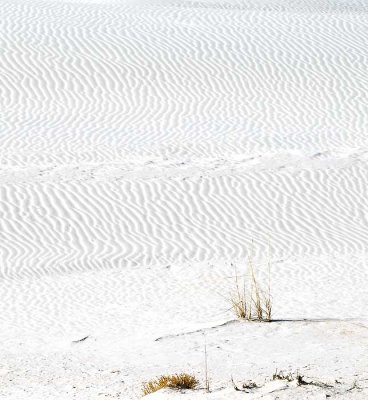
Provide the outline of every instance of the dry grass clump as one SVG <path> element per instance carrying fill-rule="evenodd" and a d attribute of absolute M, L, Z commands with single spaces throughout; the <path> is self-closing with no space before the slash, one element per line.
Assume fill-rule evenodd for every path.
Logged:
<path fill-rule="evenodd" d="M 230 300 L 231 308 L 236 316 L 237 318 L 252 321 L 262 321 L 269 322 L 272 318 L 272 310 L 271 287 L 270 278 L 271 280 L 270 261 L 268 263 L 268 277 L 267 288 L 263 289 L 265 285 L 260 284 L 256 274 L 254 264 L 250 256 L 248 260 L 249 272 L 249 280 L 248 285 L 245 277 L 240 277 L 235 267 L 235 290 L 231 293 Z"/>
<path fill-rule="evenodd" d="M 146 395 L 153 393 L 159 390 L 164 388 L 179 389 L 195 389 L 199 384 L 198 379 L 193 375 L 183 373 L 179 374 L 169 375 L 164 375 L 143 384 L 143 394 Z"/>
<path fill-rule="evenodd" d="M 250 319 L 251 315 L 250 305 L 247 297 L 245 281 L 244 279 L 241 287 L 239 281 L 239 276 L 235 267 L 235 289 L 230 297 L 230 301 L 232 309 L 236 316 L 240 319 Z"/>

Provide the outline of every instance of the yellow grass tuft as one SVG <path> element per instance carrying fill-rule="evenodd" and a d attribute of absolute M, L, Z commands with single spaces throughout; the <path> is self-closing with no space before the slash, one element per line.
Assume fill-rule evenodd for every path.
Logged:
<path fill-rule="evenodd" d="M 153 393 L 164 388 L 179 389 L 195 389 L 199 384 L 198 379 L 193 375 L 182 373 L 180 374 L 168 375 L 164 375 L 143 384 L 143 394 L 146 395 Z"/>

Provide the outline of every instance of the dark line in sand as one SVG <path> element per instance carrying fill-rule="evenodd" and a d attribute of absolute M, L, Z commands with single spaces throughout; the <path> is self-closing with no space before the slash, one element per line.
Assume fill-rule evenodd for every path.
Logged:
<path fill-rule="evenodd" d="M 355 322 L 364 320 L 365 319 L 353 318 L 306 318 L 304 319 L 273 319 L 270 321 L 252 321 L 230 320 L 220 324 L 216 325 L 210 327 L 200 328 L 196 330 L 178 333 L 174 334 L 170 334 L 159 337 L 154 340 L 156 342 L 166 339 L 203 332 L 218 328 L 232 324 L 239 323 L 250 324 L 259 324 L 288 323 L 308 322 L 312 323 L 333 322 Z M 361 324 L 356 324 L 361 327 L 368 329 L 368 327 Z"/>

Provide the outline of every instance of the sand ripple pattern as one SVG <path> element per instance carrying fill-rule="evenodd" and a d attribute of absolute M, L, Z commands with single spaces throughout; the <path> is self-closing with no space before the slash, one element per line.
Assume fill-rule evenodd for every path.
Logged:
<path fill-rule="evenodd" d="M 288 12 L 251 9 L 251 3 L 225 6 L 205 3 L 189 3 L 134 7 L 114 5 L 36 2 L 11 2 L 3 1 L 0 12 L 1 62 L 1 100 L 0 142 L 2 163 L 9 165 L 28 165 L 63 164 L 73 162 L 119 162 L 123 159 L 158 158 L 222 157 L 254 151 L 299 149 L 318 150 L 339 147 L 366 147 L 368 126 L 367 31 L 366 13 L 342 8 L 330 12 L 312 11 Z"/>
<path fill-rule="evenodd" d="M 292 168 L 269 165 L 254 172 L 230 167 L 219 175 L 189 173 L 185 176 L 135 174 L 107 180 L 98 180 L 92 172 L 77 172 L 65 181 L 63 173 L 52 180 L 4 179 L 18 174 L 19 169 L 42 171 L 73 165 L 103 166 L 107 164 L 128 167 L 133 174 L 151 163 L 189 163 L 206 171 L 224 160 L 252 157 L 258 153 L 315 155 L 352 149 L 363 152 L 368 148 L 368 51 L 368 23 L 363 6 L 335 8 L 329 13 L 315 12 L 314 7 L 286 12 L 279 8 L 260 10 L 244 4 L 174 3 L 134 6 L 48 2 L 15 2 L 3 1 L 0 10 L 1 85 L 0 154 L 0 270 L 3 277 L 38 276 L 57 272 L 242 257 L 252 238 L 260 242 L 260 253 L 270 235 L 278 258 L 329 253 L 365 252 L 368 242 L 367 161 L 350 156 L 348 165 L 310 168 L 302 163 Z"/>
<path fill-rule="evenodd" d="M 116 267 L 163 264 L 167 263 L 243 257 L 251 239 L 260 243 L 256 250 L 262 253 L 270 235 L 275 251 L 274 256 L 281 259 L 292 256 L 361 253 L 366 251 L 368 240 L 368 192 L 366 181 L 368 165 L 361 165 L 336 170 L 266 171 L 239 175 L 166 180 L 158 179 L 136 181 L 44 183 L 16 185 L 4 185 L 0 190 L 2 200 L 0 210 L 1 242 L 1 272 L 4 277 L 37 276 L 50 273 Z"/>

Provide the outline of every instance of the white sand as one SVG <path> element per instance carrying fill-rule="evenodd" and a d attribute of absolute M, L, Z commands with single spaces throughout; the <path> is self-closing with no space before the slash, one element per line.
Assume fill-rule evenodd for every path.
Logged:
<path fill-rule="evenodd" d="M 137 400 L 141 395 L 141 382 L 163 373 L 194 372 L 203 384 L 205 340 L 207 344 L 212 394 L 159 392 L 151 399 L 283 399 L 368 398 L 368 265 L 366 257 L 368 246 L 368 5 L 362 1 L 284 1 L 278 0 L 133 2 L 4 0 L 0 7 L 0 300 L 0 397 L 11 400 L 88 399 L 116 398 Z M 233 281 L 232 262 L 245 272 L 245 259 L 253 239 L 256 267 L 263 273 L 269 239 L 272 247 L 272 286 L 275 318 L 283 320 L 269 324 L 235 322 L 226 300 Z M 269 381 L 276 368 L 300 373 L 332 387 L 304 386 Z M 247 394 L 233 390 L 231 375 L 240 387 L 248 378 L 263 386 Z"/>

